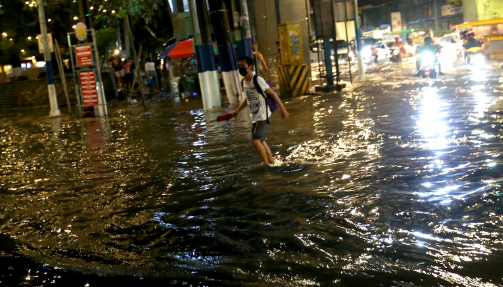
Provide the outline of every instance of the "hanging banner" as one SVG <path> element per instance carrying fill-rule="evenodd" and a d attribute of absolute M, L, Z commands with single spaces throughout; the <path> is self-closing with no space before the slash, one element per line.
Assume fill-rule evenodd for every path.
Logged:
<path fill-rule="evenodd" d="M 92 106 L 97 105 L 99 104 L 96 86 L 96 80 L 95 73 L 92 69 L 87 71 L 80 71 L 79 74 L 82 94 L 83 100 L 83 105 L 86 106 Z"/>
<path fill-rule="evenodd" d="M 401 13 L 399 12 L 395 12 L 391 13 L 391 30 L 394 31 L 398 31 L 402 30 Z"/>
<path fill-rule="evenodd" d="M 75 25 L 75 30 L 74 30 L 77 40 L 81 41 L 85 41 L 87 38 L 87 27 L 84 22 L 80 22 Z"/>
<path fill-rule="evenodd" d="M 43 38 L 41 34 L 38 34 L 37 37 L 37 41 L 40 55 L 41 54 L 45 53 L 44 52 Z M 51 53 L 54 52 L 53 43 L 52 33 L 48 33 L 47 35 L 47 39 L 49 47 L 49 49 Z"/>
<path fill-rule="evenodd" d="M 81 45 L 83 46 L 79 46 L 75 47 L 77 61 L 77 65 L 80 67 L 85 66 L 90 66 L 94 65 L 92 53 L 91 45 Z"/>

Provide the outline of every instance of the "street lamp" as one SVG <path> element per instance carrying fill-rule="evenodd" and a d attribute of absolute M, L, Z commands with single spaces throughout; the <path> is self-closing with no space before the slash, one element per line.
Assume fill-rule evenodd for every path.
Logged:
<path fill-rule="evenodd" d="M 6 36 L 5 37 L 8 35 L 6 34 L 8 33 L 4 32 L 3 31 L 2 36 Z"/>

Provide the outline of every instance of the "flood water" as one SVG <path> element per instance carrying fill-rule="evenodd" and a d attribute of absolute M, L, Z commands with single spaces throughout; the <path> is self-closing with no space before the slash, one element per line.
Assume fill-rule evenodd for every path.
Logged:
<path fill-rule="evenodd" d="M 28 113 L 12 118 L 3 118 L 0 127 L 0 286 L 114 286 L 113 282 L 128 282 L 137 286 L 485 286 L 503 285 L 501 266 L 503 261 L 502 162 L 503 78 L 497 65 L 488 70 L 458 69 L 439 79 L 427 80 L 402 75 L 399 69 L 381 65 L 363 87 L 349 87 L 340 94 L 308 96 L 285 99 L 291 120 L 283 122 L 278 111 L 273 116 L 268 142 L 276 158 L 275 166 L 263 167 L 250 141 L 250 125 L 243 116 L 238 122 L 215 122 L 216 116 L 227 112 L 226 108 L 204 113 L 200 99 L 166 99 L 150 103 L 146 113 L 140 107 L 112 109 L 108 119 L 92 118 L 84 119 L 33 117 Z"/>

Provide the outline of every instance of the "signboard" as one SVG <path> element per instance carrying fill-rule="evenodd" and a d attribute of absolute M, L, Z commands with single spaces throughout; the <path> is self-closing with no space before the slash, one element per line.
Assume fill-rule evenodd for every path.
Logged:
<path fill-rule="evenodd" d="M 462 12 L 462 6 L 448 5 L 445 5 L 441 6 L 441 12 L 442 16 L 448 16 L 452 15 L 461 14 Z"/>
<path fill-rule="evenodd" d="M 37 36 L 38 42 L 37 40 L 39 51 L 39 53 L 42 54 L 44 53 L 43 39 L 41 34 L 38 34 Z M 48 33 L 47 36 L 48 43 L 50 52 L 54 52 L 53 43 L 52 33 Z"/>
<path fill-rule="evenodd" d="M 91 45 L 84 45 L 80 46 L 76 46 L 75 48 L 77 61 L 77 65 L 80 67 L 85 66 L 90 66 L 94 65 L 92 54 L 92 52 Z"/>
<path fill-rule="evenodd" d="M 99 104 L 96 86 L 96 79 L 94 70 L 89 70 L 87 71 L 79 71 L 80 82 L 81 86 L 83 101 L 83 105 L 86 106 L 92 106 L 97 105 Z"/>
<path fill-rule="evenodd" d="M 402 30 L 401 12 L 394 12 L 392 13 L 391 14 L 391 30 L 394 31 L 398 31 Z"/>
<path fill-rule="evenodd" d="M 85 41 L 87 38 L 87 28 L 85 24 L 86 23 L 80 22 L 76 24 L 75 29 L 75 35 L 78 41 Z"/>

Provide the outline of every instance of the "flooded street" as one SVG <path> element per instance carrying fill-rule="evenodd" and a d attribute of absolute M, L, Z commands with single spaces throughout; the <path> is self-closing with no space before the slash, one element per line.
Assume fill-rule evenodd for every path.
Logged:
<path fill-rule="evenodd" d="M 398 64 L 382 64 L 371 67 L 368 82 L 361 86 L 348 86 L 341 94 L 313 95 L 284 99 L 291 119 L 284 123 L 279 112 L 274 112 L 268 142 L 276 159 L 274 167 L 263 167 L 251 143 L 250 124 L 243 115 L 238 122 L 217 122 L 215 117 L 228 111 L 224 108 L 204 113 L 200 98 L 168 98 L 150 103 L 147 113 L 140 108 L 111 110 L 109 118 L 73 119 L 69 117 L 54 118 L 40 117 L 0 117 L 0 251 L 0 286 L 111 286 L 119 282 L 145 286 L 502 286 L 503 277 L 500 267 L 503 260 L 502 162 L 503 144 L 503 77 L 498 65 L 485 69 L 465 68 L 446 68 L 446 75 L 434 80 L 413 77 L 413 63 L 404 63 L 400 69 Z"/>

